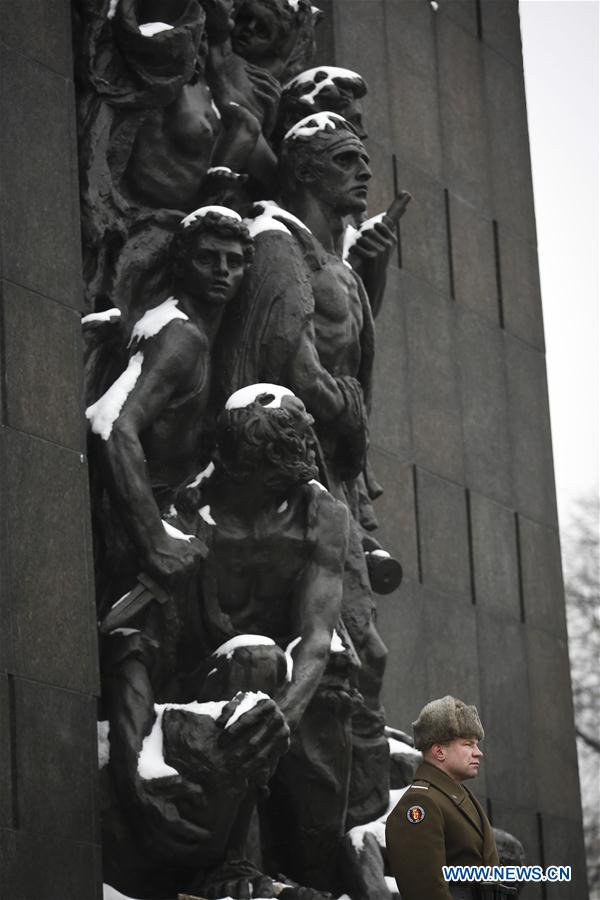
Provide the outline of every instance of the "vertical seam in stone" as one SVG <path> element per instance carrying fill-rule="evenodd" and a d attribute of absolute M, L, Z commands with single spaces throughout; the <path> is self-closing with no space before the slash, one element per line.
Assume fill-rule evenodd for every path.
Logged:
<path fill-rule="evenodd" d="M 467 525 L 468 546 L 469 568 L 469 573 L 471 601 L 474 606 L 477 601 L 476 594 L 474 558 L 471 501 L 470 490 L 466 487 L 465 494 Z"/>
<path fill-rule="evenodd" d="M 0 284 L 0 395 L 1 399 L 0 414 L 0 424 L 8 425 L 7 383 L 6 374 L 6 357 L 5 334 L 4 305 L 4 296 L 2 286 Z"/>
<path fill-rule="evenodd" d="M 541 868 L 546 868 L 543 825 L 542 815 L 540 811 L 536 812 L 537 829 L 538 843 Z M 541 890 L 542 900 L 547 900 L 547 891 L 545 882 L 541 882 Z"/>
<path fill-rule="evenodd" d="M 477 36 L 480 42 L 483 40 L 483 28 L 482 17 L 481 0 L 474 0 L 475 4 L 476 17 L 477 29 Z"/>
<path fill-rule="evenodd" d="M 451 224 L 450 197 L 448 189 L 444 188 L 444 192 L 445 214 L 448 262 L 449 284 L 450 296 L 455 301 L 454 267 L 453 262 L 452 233 Z"/>
<path fill-rule="evenodd" d="M 516 551 L 517 567 L 518 589 L 519 595 L 520 619 L 522 624 L 525 624 L 526 618 L 524 590 L 523 575 L 521 546 L 520 522 L 518 513 L 514 512 L 515 530 Z"/>
<path fill-rule="evenodd" d="M 20 820 L 18 796 L 17 781 L 17 739 L 16 716 L 16 703 L 15 680 L 14 675 L 9 673 L 7 677 L 8 681 L 8 699 L 10 758 L 11 792 L 12 822 L 15 829 L 20 829 Z"/>
<path fill-rule="evenodd" d="M 422 555 L 419 513 L 418 486 L 417 468 L 414 464 L 412 467 L 413 487 L 416 544 L 417 564 L 418 581 L 423 585 Z"/>
<path fill-rule="evenodd" d="M 504 311 L 503 292 L 500 249 L 498 221 L 492 220 L 494 247 L 495 269 L 497 293 L 498 315 L 500 328 L 504 330 L 505 326 L 504 321 Z"/>
<path fill-rule="evenodd" d="M 402 252 L 401 229 L 400 220 L 396 223 L 395 230 L 396 228 L 397 246 L 397 260 L 398 268 L 402 269 L 403 266 L 402 261 Z M 395 153 L 392 153 L 392 165 L 393 185 L 394 197 L 397 197 L 399 193 L 399 186 L 397 162 L 397 157 Z"/>

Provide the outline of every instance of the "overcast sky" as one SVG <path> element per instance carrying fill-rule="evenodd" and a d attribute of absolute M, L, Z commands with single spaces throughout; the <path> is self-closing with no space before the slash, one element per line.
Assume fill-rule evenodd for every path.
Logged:
<path fill-rule="evenodd" d="M 599 230 L 598 51 L 599 3 L 595 0 L 520 0 L 520 9 L 545 330 L 555 466 L 560 520 L 563 527 L 576 497 L 599 492 L 599 361 L 600 339 L 598 311 L 599 301 Z"/>

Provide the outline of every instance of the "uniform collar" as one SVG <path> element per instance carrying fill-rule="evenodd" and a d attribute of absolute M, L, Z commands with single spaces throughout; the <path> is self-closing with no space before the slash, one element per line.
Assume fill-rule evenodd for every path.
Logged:
<path fill-rule="evenodd" d="M 419 766 L 415 774 L 414 781 L 423 780 L 429 783 L 439 790 L 453 802 L 461 812 L 483 837 L 484 832 L 480 806 L 478 802 L 468 789 L 461 784 L 456 783 L 447 773 L 430 763 L 424 761 Z M 471 800 L 479 815 L 473 816 L 468 804 L 464 804 L 468 796 Z"/>

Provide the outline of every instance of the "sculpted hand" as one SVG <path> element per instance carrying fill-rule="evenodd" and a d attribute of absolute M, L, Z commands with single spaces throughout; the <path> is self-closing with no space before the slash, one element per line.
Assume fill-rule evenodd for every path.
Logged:
<path fill-rule="evenodd" d="M 270 775 L 281 755 L 289 748 L 290 730 L 283 715 L 273 700 L 269 699 L 259 700 L 257 704 L 226 727 L 227 722 L 235 711 L 243 695 L 239 695 L 226 705 L 216 723 L 224 728 L 217 742 L 224 755 L 227 767 L 252 781 L 264 783 Z"/>
<path fill-rule="evenodd" d="M 396 235 L 385 219 L 361 231 L 349 253 L 348 260 L 363 282 L 372 307 L 376 315 L 385 289 L 387 268 L 393 249 L 397 242 Z"/>

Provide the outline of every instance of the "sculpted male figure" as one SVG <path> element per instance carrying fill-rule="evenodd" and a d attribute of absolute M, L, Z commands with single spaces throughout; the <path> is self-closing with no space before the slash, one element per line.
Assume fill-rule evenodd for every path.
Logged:
<path fill-rule="evenodd" d="M 253 252 L 247 230 L 236 213 L 221 207 L 204 207 L 183 219 L 171 242 L 168 276 L 162 295 L 138 298 L 133 317 L 123 329 L 124 370 L 109 385 L 91 382 L 87 396 L 92 400 L 86 412 L 91 432 L 91 451 L 99 482 L 106 490 L 111 503 L 97 503 L 96 514 L 103 517 L 97 528 L 98 599 L 101 613 L 127 589 L 141 569 L 163 585 L 194 566 L 203 553 L 197 540 L 186 541 L 163 525 L 163 517 L 171 502 L 173 491 L 186 477 L 208 463 L 211 445 L 209 400 L 211 383 L 211 348 L 226 306 L 237 291 Z M 87 317 L 86 328 L 98 327 L 98 315 Z"/>
<path fill-rule="evenodd" d="M 370 174 L 368 154 L 352 127 L 336 114 L 323 112 L 304 119 L 289 131 L 281 147 L 282 208 L 270 203 L 258 204 L 263 212 L 249 224 L 255 239 L 256 255 L 243 291 L 227 312 L 220 344 L 219 375 L 227 392 L 247 383 L 262 380 L 283 383 L 300 396 L 314 417 L 329 486 L 335 496 L 348 502 L 354 514 L 345 574 L 343 618 L 363 664 L 359 686 L 366 704 L 354 720 L 370 749 L 367 768 L 378 776 L 366 780 L 351 803 L 358 809 L 349 819 L 378 816 L 387 803 L 387 750 L 379 698 L 387 651 L 374 625 L 374 605 L 362 545 L 359 496 L 365 493 L 362 478 L 367 442 L 365 408 L 370 396 L 374 343 L 373 315 L 361 279 L 341 258 L 346 216 L 365 212 Z M 306 349 L 312 344 L 312 356 Z"/>

